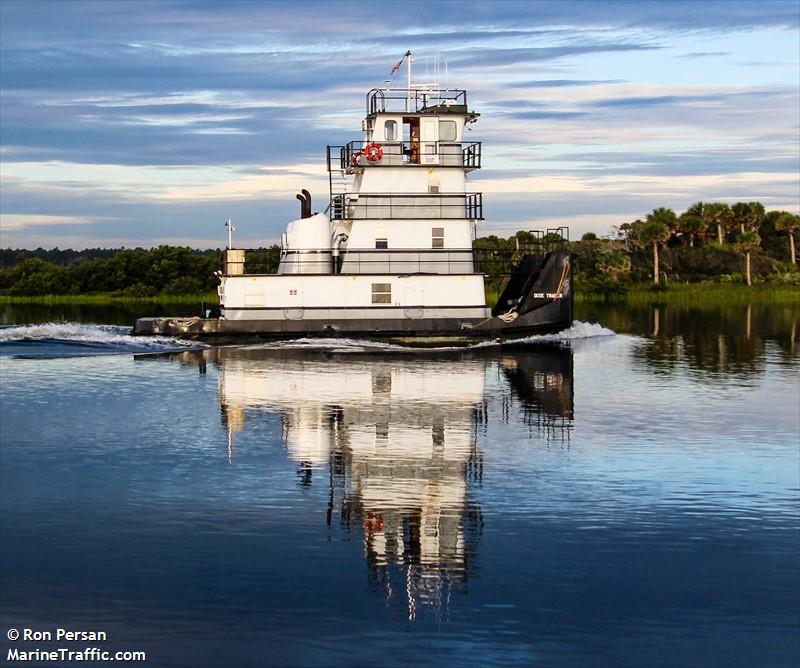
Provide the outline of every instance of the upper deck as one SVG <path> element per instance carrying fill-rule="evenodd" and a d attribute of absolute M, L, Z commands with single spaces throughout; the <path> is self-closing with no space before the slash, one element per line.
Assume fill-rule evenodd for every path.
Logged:
<path fill-rule="evenodd" d="M 419 85 L 408 88 L 376 88 L 369 91 L 366 97 L 366 118 L 373 118 L 380 113 L 395 113 L 429 115 L 459 114 L 466 117 L 467 122 L 472 122 L 480 115 L 475 112 L 469 111 L 467 100 L 467 91 L 459 89 L 443 89 L 436 86 Z"/>

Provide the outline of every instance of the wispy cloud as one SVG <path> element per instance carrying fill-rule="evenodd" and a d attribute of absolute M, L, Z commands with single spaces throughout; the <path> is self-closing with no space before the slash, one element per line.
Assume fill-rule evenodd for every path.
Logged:
<path fill-rule="evenodd" d="M 593 86 L 601 84 L 606 84 L 625 83 L 625 81 L 620 79 L 602 80 L 587 80 L 565 79 L 547 79 L 543 80 L 536 80 L 512 82 L 506 84 L 511 88 L 557 88 L 587 86 Z"/>
<path fill-rule="evenodd" d="M 467 12 L 454 3 L 376 3 L 366 15 L 361 2 L 191 2 L 180 0 L 139 0 L 135 3 L 39 2 L 0 2 L 0 108 L 4 226 L 3 243 L 40 244 L 48 233 L 60 245 L 122 241 L 147 245 L 168 237 L 206 243 L 222 234 L 219 222 L 232 215 L 248 240 L 275 239 L 296 210 L 295 191 L 310 186 L 317 202 L 326 199 L 325 146 L 358 138 L 366 90 L 382 82 L 405 49 L 414 48 L 418 78 L 433 77 L 436 58 L 448 64 L 449 84 L 469 88 L 471 105 L 484 114 L 469 136 L 484 141 L 484 171 L 470 177 L 487 191 L 487 229 L 526 220 L 532 210 L 551 222 L 573 214 L 586 224 L 605 224 L 609 215 L 639 214 L 648 203 L 681 206 L 682 198 L 745 197 L 783 205 L 797 201 L 798 113 L 798 15 L 796 2 L 630 2 L 626 0 L 567 3 L 496 2 L 472 4 Z"/>
<path fill-rule="evenodd" d="M 693 59 L 699 58 L 720 57 L 731 55 L 731 52 L 723 51 L 708 51 L 704 52 L 690 52 L 679 56 L 680 58 Z"/>
<path fill-rule="evenodd" d="M 6 231 L 19 230 L 30 227 L 41 226 L 85 225 L 91 222 L 90 219 L 73 216 L 39 215 L 35 214 L 0 214 L 0 230 Z"/>

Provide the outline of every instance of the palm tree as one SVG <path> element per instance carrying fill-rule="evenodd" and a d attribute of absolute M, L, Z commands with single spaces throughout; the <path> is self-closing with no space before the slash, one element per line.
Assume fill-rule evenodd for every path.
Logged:
<path fill-rule="evenodd" d="M 746 231 L 746 227 L 753 229 L 757 228 L 763 220 L 765 213 L 763 205 L 758 202 L 737 202 L 731 209 L 732 215 L 734 222 L 738 224 L 742 234 Z"/>
<path fill-rule="evenodd" d="M 792 214 L 788 212 L 781 212 L 776 220 L 775 225 L 776 229 L 787 232 L 789 237 L 790 249 L 790 255 L 792 264 L 796 264 L 796 248 L 794 235 L 800 231 L 800 215 Z"/>
<path fill-rule="evenodd" d="M 653 280 L 655 285 L 658 285 L 660 281 L 659 260 L 659 247 L 668 241 L 677 222 L 677 218 L 673 210 L 661 207 L 654 210 L 647 216 L 646 220 L 641 226 L 638 231 L 638 238 L 643 245 L 647 245 L 652 244 L 653 252 Z"/>
<path fill-rule="evenodd" d="M 748 230 L 739 234 L 736 243 L 736 249 L 745 254 L 745 270 L 746 282 L 748 286 L 752 286 L 751 273 L 751 253 L 760 247 L 760 236 L 756 230 Z"/>
<path fill-rule="evenodd" d="M 701 215 L 695 214 L 688 210 L 680 216 L 678 220 L 679 228 L 683 234 L 688 239 L 690 247 L 694 247 L 695 241 L 701 237 L 705 231 L 706 227 L 706 222 Z"/>
<path fill-rule="evenodd" d="M 724 239 L 723 230 L 727 230 L 732 218 L 732 213 L 730 208 L 726 203 L 708 203 L 703 206 L 702 211 L 703 218 L 708 222 L 709 226 L 715 225 L 717 229 L 718 242 L 720 246 L 724 244 Z"/>

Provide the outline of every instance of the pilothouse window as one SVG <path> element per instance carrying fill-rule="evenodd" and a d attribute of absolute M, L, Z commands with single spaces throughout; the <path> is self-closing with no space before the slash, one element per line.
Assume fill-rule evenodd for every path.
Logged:
<path fill-rule="evenodd" d="M 372 283 L 372 304 L 391 304 L 391 284 L 383 283 Z"/>
<path fill-rule="evenodd" d="M 389 120 L 385 122 L 385 137 L 384 137 L 386 141 L 397 141 L 397 122 L 394 120 Z"/>
<path fill-rule="evenodd" d="M 451 120 L 439 121 L 438 127 L 439 141 L 455 141 L 457 134 L 456 122 Z"/>

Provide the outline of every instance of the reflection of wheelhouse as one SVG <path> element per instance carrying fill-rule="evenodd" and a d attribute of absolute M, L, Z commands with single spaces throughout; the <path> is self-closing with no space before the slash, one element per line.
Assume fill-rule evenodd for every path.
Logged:
<path fill-rule="evenodd" d="M 517 399 L 526 415 L 540 415 L 548 429 L 572 420 L 572 358 L 570 350 L 544 349 L 534 352 L 493 354 L 457 353 L 437 357 L 278 350 L 266 348 L 231 348 L 181 354 L 181 361 L 198 364 L 203 372 L 209 360 L 219 367 L 219 398 L 231 456 L 234 435 L 265 410 L 280 413 L 287 456 L 297 464 L 300 485 L 326 484 L 329 488 L 328 523 L 362 535 L 371 584 L 382 589 L 388 597 L 406 600 L 410 617 L 423 604 L 438 611 L 452 589 L 464 586 L 482 531 L 481 510 L 471 495 L 482 482 L 483 456 L 477 440 L 492 414 L 499 408 L 504 420 Z M 498 397 L 486 395 L 486 378 L 498 376 L 506 380 Z"/>
<path fill-rule="evenodd" d="M 432 361 L 422 364 L 402 360 L 345 356 L 335 361 L 283 355 L 256 359 L 243 355 L 224 358 L 220 370 L 220 398 L 228 426 L 244 427 L 244 411 L 259 408 L 280 409 L 287 455 L 297 463 L 301 485 L 313 484 L 316 470 L 330 469 L 324 479 L 330 486 L 329 522 L 337 518 L 346 531 L 362 531 L 371 580 L 408 597 L 411 614 L 420 600 L 434 601 L 449 584 L 465 580 L 467 556 L 474 550 L 480 524 L 478 512 L 468 507 L 468 483 L 480 477 L 481 460 L 475 437 L 474 414 L 485 398 L 486 359 Z"/>

